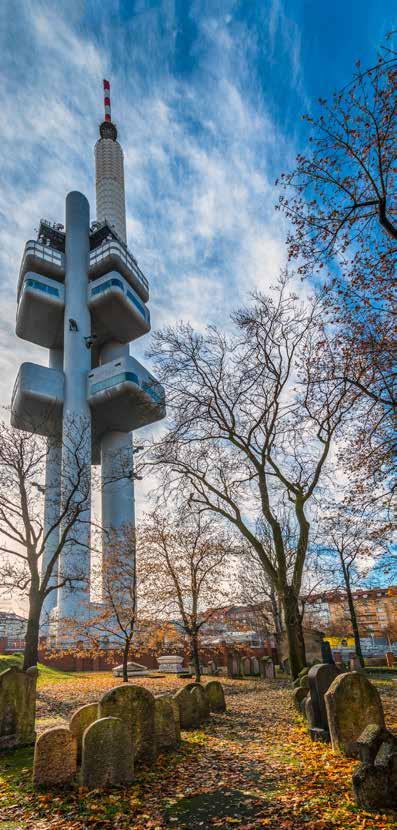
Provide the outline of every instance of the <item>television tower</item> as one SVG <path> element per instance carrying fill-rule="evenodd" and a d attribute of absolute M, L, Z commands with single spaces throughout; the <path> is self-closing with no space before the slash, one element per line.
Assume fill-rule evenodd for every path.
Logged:
<path fill-rule="evenodd" d="M 59 518 L 70 484 L 79 475 L 87 490 L 91 464 L 101 464 L 103 547 L 104 561 L 112 545 L 135 523 L 132 431 L 165 417 L 165 398 L 163 388 L 141 363 L 129 355 L 129 343 L 150 331 L 148 282 L 127 246 L 123 151 L 117 139 L 117 129 L 111 118 L 109 81 L 103 81 L 105 117 L 99 128 L 100 136 L 95 146 L 97 220 L 90 225 L 88 201 L 80 192 L 70 192 L 66 198 L 65 226 L 41 219 L 37 239 L 26 242 L 19 275 L 16 332 L 19 337 L 49 349 L 48 368 L 31 362 L 21 365 L 14 387 L 11 406 L 11 422 L 14 427 L 47 436 L 44 524 L 45 550 L 42 566 L 44 572 L 56 550 L 63 527 Z M 58 572 L 53 574 L 53 583 L 66 582 L 48 595 L 43 612 L 43 633 L 48 632 L 48 618 L 57 643 L 62 644 L 67 619 L 89 619 L 90 591 L 90 502 L 89 498 L 59 558 Z M 74 499 L 83 494 L 76 490 Z M 73 440 L 77 436 L 78 450 Z"/>

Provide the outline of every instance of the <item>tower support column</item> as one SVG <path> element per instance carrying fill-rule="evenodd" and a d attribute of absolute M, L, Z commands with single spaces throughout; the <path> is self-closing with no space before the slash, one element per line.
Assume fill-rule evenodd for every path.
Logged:
<path fill-rule="evenodd" d="M 61 434 L 55 434 L 47 438 L 47 447 L 45 481 L 44 524 L 43 530 L 45 542 L 45 548 L 42 561 L 41 574 L 43 579 L 47 568 L 58 547 L 60 535 L 59 519 L 60 515 L 61 490 L 62 440 Z M 57 592 L 55 588 L 46 597 L 42 607 L 40 631 L 43 636 L 47 635 L 49 631 L 49 614 L 57 604 Z M 63 369 L 63 351 L 59 349 L 49 349 L 49 367 L 61 370 Z M 56 585 L 58 581 L 58 560 L 52 570 L 48 585 Z"/>
<path fill-rule="evenodd" d="M 70 192 L 66 199 L 65 297 L 64 334 L 64 374 L 65 378 L 62 447 L 62 491 L 61 510 L 67 509 L 61 532 L 74 520 L 59 560 L 59 582 L 66 582 L 58 590 L 58 643 L 68 642 L 68 630 L 73 628 L 73 621 L 81 622 L 89 616 L 90 580 L 90 476 L 91 454 L 91 415 L 87 397 L 87 377 L 91 367 L 91 354 L 85 339 L 91 335 L 91 321 L 87 302 L 88 297 L 89 241 L 89 205 L 87 200 L 80 192 Z M 77 639 L 72 629 L 70 639 Z M 68 626 L 68 620 L 72 620 L 72 626 Z"/>

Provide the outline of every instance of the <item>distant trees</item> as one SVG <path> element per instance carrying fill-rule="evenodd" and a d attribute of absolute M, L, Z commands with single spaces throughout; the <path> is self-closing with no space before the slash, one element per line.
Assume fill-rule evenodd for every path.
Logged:
<path fill-rule="evenodd" d="M 214 516 L 158 509 L 148 514 L 140 526 L 138 534 L 139 561 L 146 574 L 150 575 L 145 586 L 145 594 L 156 620 L 173 621 L 179 625 L 190 646 L 191 656 L 195 671 L 196 682 L 200 682 L 201 671 L 199 648 L 200 632 L 219 606 L 224 603 L 229 594 L 230 563 L 235 545 L 229 533 L 217 522 Z"/>
<path fill-rule="evenodd" d="M 70 469 L 62 471 L 61 480 L 62 495 L 58 517 L 46 526 L 44 522 L 45 469 L 47 449 L 46 441 L 39 436 L 9 427 L 3 421 L 0 425 L 0 580 L 2 593 L 18 593 L 28 598 L 29 609 L 24 658 L 24 669 L 37 664 L 40 618 L 44 601 L 50 593 L 65 585 L 71 590 L 79 590 L 85 582 L 87 573 L 69 569 L 67 564 L 60 568 L 61 554 L 75 541 L 81 544 L 79 537 L 79 522 L 84 521 L 90 497 L 91 472 L 85 461 L 85 450 L 86 436 L 84 426 L 77 423 L 71 424 L 64 449 L 71 457 Z M 50 538 L 56 536 L 56 541 L 51 548 L 51 553 L 45 568 L 41 567 L 43 555 Z"/>
<path fill-rule="evenodd" d="M 354 79 L 330 101 L 319 99 L 319 115 L 305 116 L 310 132 L 308 153 L 298 155 L 295 170 L 280 177 L 282 190 L 279 205 L 291 223 L 287 241 L 290 259 L 295 261 L 302 277 L 323 274 L 325 306 L 334 326 L 328 330 L 330 349 L 327 361 L 317 360 L 317 380 L 331 376 L 343 383 L 347 382 L 360 394 L 345 455 L 354 474 L 365 464 L 369 475 L 378 483 L 390 474 L 393 463 L 394 433 L 392 419 L 396 406 L 394 359 L 396 293 L 395 278 L 397 247 L 397 174 L 395 137 L 397 125 L 397 55 L 388 40 L 384 45 L 375 65 L 364 71 L 358 62 Z"/>
<path fill-rule="evenodd" d="M 348 382 L 330 381 L 314 388 L 307 373 L 310 356 L 321 346 L 323 328 L 316 304 L 302 304 L 290 292 L 288 283 L 284 278 L 272 295 L 255 297 L 252 305 L 234 315 L 235 330 L 227 334 L 212 326 L 203 334 L 195 333 L 188 324 L 166 329 L 155 336 L 152 352 L 161 379 L 166 383 L 170 430 L 155 446 L 151 462 L 163 471 L 163 483 L 169 494 L 187 500 L 195 511 L 215 514 L 228 522 L 253 549 L 282 603 L 292 672 L 295 677 L 306 663 L 299 598 L 310 533 L 308 506 L 319 484 L 333 440 L 354 400 Z M 271 535 L 272 555 L 263 543 L 257 523 L 267 526 Z M 283 533 L 283 515 L 289 513 L 289 533 Z"/>

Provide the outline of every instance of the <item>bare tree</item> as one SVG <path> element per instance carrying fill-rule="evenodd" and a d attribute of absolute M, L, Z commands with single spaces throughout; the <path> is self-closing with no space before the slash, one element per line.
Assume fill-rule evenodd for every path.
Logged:
<path fill-rule="evenodd" d="M 153 451 L 153 462 L 164 471 L 163 485 L 183 499 L 190 493 L 189 501 L 195 510 L 215 513 L 228 521 L 253 548 L 282 602 L 292 672 L 295 677 L 305 664 L 305 650 L 299 605 L 299 597 L 310 531 L 307 506 L 316 491 L 335 435 L 353 402 L 346 385 L 324 384 L 314 394 L 308 378 L 307 360 L 324 335 L 316 304 L 303 305 L 289 291 L 288 283 L 284 279 L 271 296 L 256 295 L 254 305 L 234 315 L 235 331 L 228 335 L 211 326 L 205 334 L 196 334 L 188 324 L 166 329 L 156 335 L 152 353 L 167 391 L 170 429 Z M 257 519 L 269 527 L 272 540 L 272 557 L 256 531 Z M 288 507 L 293 537 L 283 535 L 282 519 Z"/>
<path fill-rule="evenodd" d="M 61 475 L 61 498 L 57 518 L 48 525 L 44 524 L 45 467 L 47 450 L 45 439 L 32 433 L 11 428 L 3 422 L 0 426 L 0 575 L 2 592 L 17 592 L 28 598 L 29 609 L 24 658 L 24 669 L 37 664 L 40 620 L 44 602 L 50 593 L 65 585 L 72 591 L 77 591 L 86 585 L 87 573 L 68 567 L 66 552 L 75 542 L 79 543 L 79 528 L 86 519 L 90 496 L 90 468 L 85 464 L 86 429 L 83 423 L 71 423 L 66 435 L 64 451 L 70 456 L 71 463 L 64 468 Z M 57 541 L 51 545 L 51 553 L 45 567 L 41 567 L 48 540 L 55 537 Z M 59 567 L 62 552 L 64 565 Z"/>
<path fill-rule="evenodd" d="M 345 598 L 347 603 L 347 622 L 350 626 L 354 639 L 356 653 L 361 665 L 364 666 L 360 635 L 366 633 L 361 624 L 357 613 L 354 592 L 360 584 L 363 585 L 376 564 L 378 557 L 382 557 L 388 548 L 388 540 L 391 528 L 379 511 L 371 506 L 347 502 L 335 503 L 323 507 L 324 514 L 321 524 L 321 533 L 318 542 L 316 567 L 321 571 L 322 577 L 329 581 L 340 596 Z"/>
<path fill-rule="evenodd" d="M 320 99 L 310 116 L 305 116 L 309 134 L 309 152 L 298 155 L 295 170 L 281 177 L 282 192 L 279 205 L 290 221 L 287 241 L 290 258 L 296 261 L 300 273 L 311 278 L 314 273 L 324 274 L 324 297 L 325 313 L 332 318 L 333 327 L 328 336 L 332 340 L 328 363 L 321 359 L 318 377 L 330 376 L 352 385 L 360 393 L 359 408 L 354 414 L 354 433 L 347 459 L 353 471 L 358 473 L 365 463 L 370 477 L 390 476 L 394 466 L 395 433 L 393 423 L 396 404 L 395 373 L 395 276 L 397 249 L 397 190 L 395 137 L 397 124 L 397 55 L 390 36 L 380 50 L 377 62 L 366 70 L 357 62 L 353 79 L 329 101 Z"/>
<path fill-rule="evenodd" d="M 214 516 L 191 513 L 168 513 L 157 509 L 147 516 L 141 524 L 138 536 L 139 560 L 144 566 L 146 572 L 151 571 L 151 584 L 147 588 L 146 593 L 160 620 L 177 620 L 190 645 L 191 655 L 195 670 L 196 681 L 200 682 L 201 672 L 199 650 L 199 634 L 228 595 L 228 564 L 236 548 L 230 533 L 226 533 Z"/>

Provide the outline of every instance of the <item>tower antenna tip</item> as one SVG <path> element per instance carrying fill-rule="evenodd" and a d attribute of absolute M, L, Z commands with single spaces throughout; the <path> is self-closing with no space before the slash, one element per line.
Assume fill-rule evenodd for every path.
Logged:
<path fill-rule="evenodd" d="M 111 113 L 110 90 L 110 81 L 103 79 L 104 100 L 105 122 L 111 122 Z"/>

